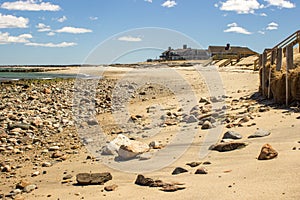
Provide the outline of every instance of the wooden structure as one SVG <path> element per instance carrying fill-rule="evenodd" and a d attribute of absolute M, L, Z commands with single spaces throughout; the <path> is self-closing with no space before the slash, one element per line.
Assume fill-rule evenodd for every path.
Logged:
<path fill-rule="evenodd" d="M 265 49 L 263 53 L 263 54 L 260 55 L 259 59 L 255 61 L 254 66 L 254 70 L 261 69 L 262 71 L 262 84 L 261 82 L 262 90 L 262 95 L 267 97 L 270 98 L 270 94 L 271 72 L 271 66 L 267 77 L 266 74 L 266 64 L 268 61 L 272 65 L 276 64 L 276 70 L 279 71 L 281 70 L 282 66 L 283 57 L 287 58 L 286 59 L 286 105 L 288 105 L 289 99 L 288 89 L 289 87 L 288 82 L 289 74 L 289 70 L 294 68 L 294 66 L 293 59 L 294 61 L 293 50 L 295 45 L 298 45 L 299 51 L 300 54 L 300 30 L 299 30 L 294 33 L 281 42 L 271 49 Z M 268 90 L 266 92 L 265 90 L 265 86 L 267 86 Z"/>

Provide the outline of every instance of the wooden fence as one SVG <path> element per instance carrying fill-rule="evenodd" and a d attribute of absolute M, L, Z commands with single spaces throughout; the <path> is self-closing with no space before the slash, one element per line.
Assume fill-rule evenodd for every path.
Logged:
<path fill-rule="evenodd" d="M 288 105 L 289 100 L 288 87 L 289 69 L 293 69 L 294 67 L 294 62 L 293 64 L 294 58 L 294 46 L 298 44 L 298 49 L 300 54 L 300 29 L 293 34 L 288 37 L 284 40 L 271 49 L 265 49 L 263 53 L 264 54 L 260 54 L 259 59 L 255 60 L 254 63 L 254 70 L 262 69 L 262 88 L 262 95 L 267 97 L 270 98 L 271 78 L 271 67 L 269 68 L 269 72 L 267 78 L 266 75 L 266 64 L 268 61 L 272 65 L 276 64 L 276 71 L 280 71 L 282 67 L 282 63 L 284 56 L 286 60 L 286 105 Z M 267 92 L 265 89 L 266 80 L 268 80 L 267 88 Z"/>

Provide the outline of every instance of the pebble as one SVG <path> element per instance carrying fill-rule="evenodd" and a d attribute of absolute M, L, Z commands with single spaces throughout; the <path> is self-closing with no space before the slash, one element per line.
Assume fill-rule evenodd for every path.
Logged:
<path fill-rule="evenodd" d="M 264 137 L 268 136 L 272 133 L 270 131 L 262 130 L 263 129 L 258 129 L 255 133 L 249 136 L 248 138 L 251 138 Z"/>
<path fill-rule="evenodd" d="M 258 160 L 269 160 L 277 157 L 278 156 L 278 152 L 269 144 L 265 144 L 262 148 L 260 153 L 258 157 Z"/>
<path fill-rule="evenodd" d="M 203 168 L 203 167 L 199 168 L 198 168 L 195 173 L 196 174 L 208 174 L 208 173 L 207 169 Z"/>
<path fill-rule="evenodd" d="M 43 162 L 42 165 L 42 167 L 51 167 L 53 165 L 49 162 Z"/>
<path fill-rule="evenodd" d="M 213 126 L 210 121 L 206 120 L 203 124 L 201 128 L 202 129 L 211 129 Z"/>
<path fill-rule="evenodd" d="M 113 185 L 105 186 L 104 189 L 106 191 L 115 191 L 118 186 L 119 185 L 114 184 Z"/>
<path fill-rule="evenodd" d="M 36 189 L 38 187 L 34 184 L 30 184 L 32 185 L 27 185 L 23 190 L 24 192 L 29 193 Z"/>
<path fill-rule="evenodd" d="M 173 170 L 172 175 L 176 175 L 182 173 L 188 172 L 189 171 L 181 167 L 177 167 Z"/>
<path fill-rule="evenodd" d="M 40 176 L 40 172 L 38 171 L 34 171 L 36 172 L 33 172 L 31 176 L 34 177 L 38 176 L 39 174 Z"/>
<path fill-rule="evenodd" d="M 224 134 L 222 139 L 235 139 L 233 140 L 238 139 L 242 139 L 242 135 L 236 132 L 232 131 L 228 131 Z"/>
<path fill-rule="evenodd" d="M 215 150 L 221 152 L 231 151 L 234 150 L 243 148 L 247 146 L 247 144 L 242 142 L 231 142 L 227 143 L 222 143 L 214 145 L 213 145 L 208 149 L 213 150 Z"/>

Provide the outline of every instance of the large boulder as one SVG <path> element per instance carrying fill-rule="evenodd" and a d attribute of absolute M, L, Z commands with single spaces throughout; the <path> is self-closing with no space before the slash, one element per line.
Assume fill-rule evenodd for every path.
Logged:
<path fill-rule="evenodd" d="M 102 152 L 103 155 L 116 155 L 119 150 L 120 146 L 122 145 L 126 145 L 131 143 L 131 140 L 129 138 L 122 134 L 119 134 L 115 139 L 110 142 L 106 144 L 107 145 L 103 147 Z"/>
<path fill-rule="evenodd" d="M 142 154 L 146 152 L 150 149 L 148 144 L 142 142 L 136 141 L 130 141 L 130 143 L 123 145 L 121 145 L 118 151 L 119 158 L 123 159 L 121 160 L 126 160 L 134 158 L 138 155 Z"/>

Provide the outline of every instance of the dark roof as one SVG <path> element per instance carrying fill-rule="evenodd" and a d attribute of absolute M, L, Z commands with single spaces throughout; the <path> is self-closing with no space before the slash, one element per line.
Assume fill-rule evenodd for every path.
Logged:
<path fill-rule="evenodd" d="M 229 50 L 225 50 L 225 46 L 209 46 L 208 51 L 211 53 L 234 53 L 251 54 L 258 54 L 258 53 L 252 50 L 247 47 L 233 46 L 231 46 Z"/>

